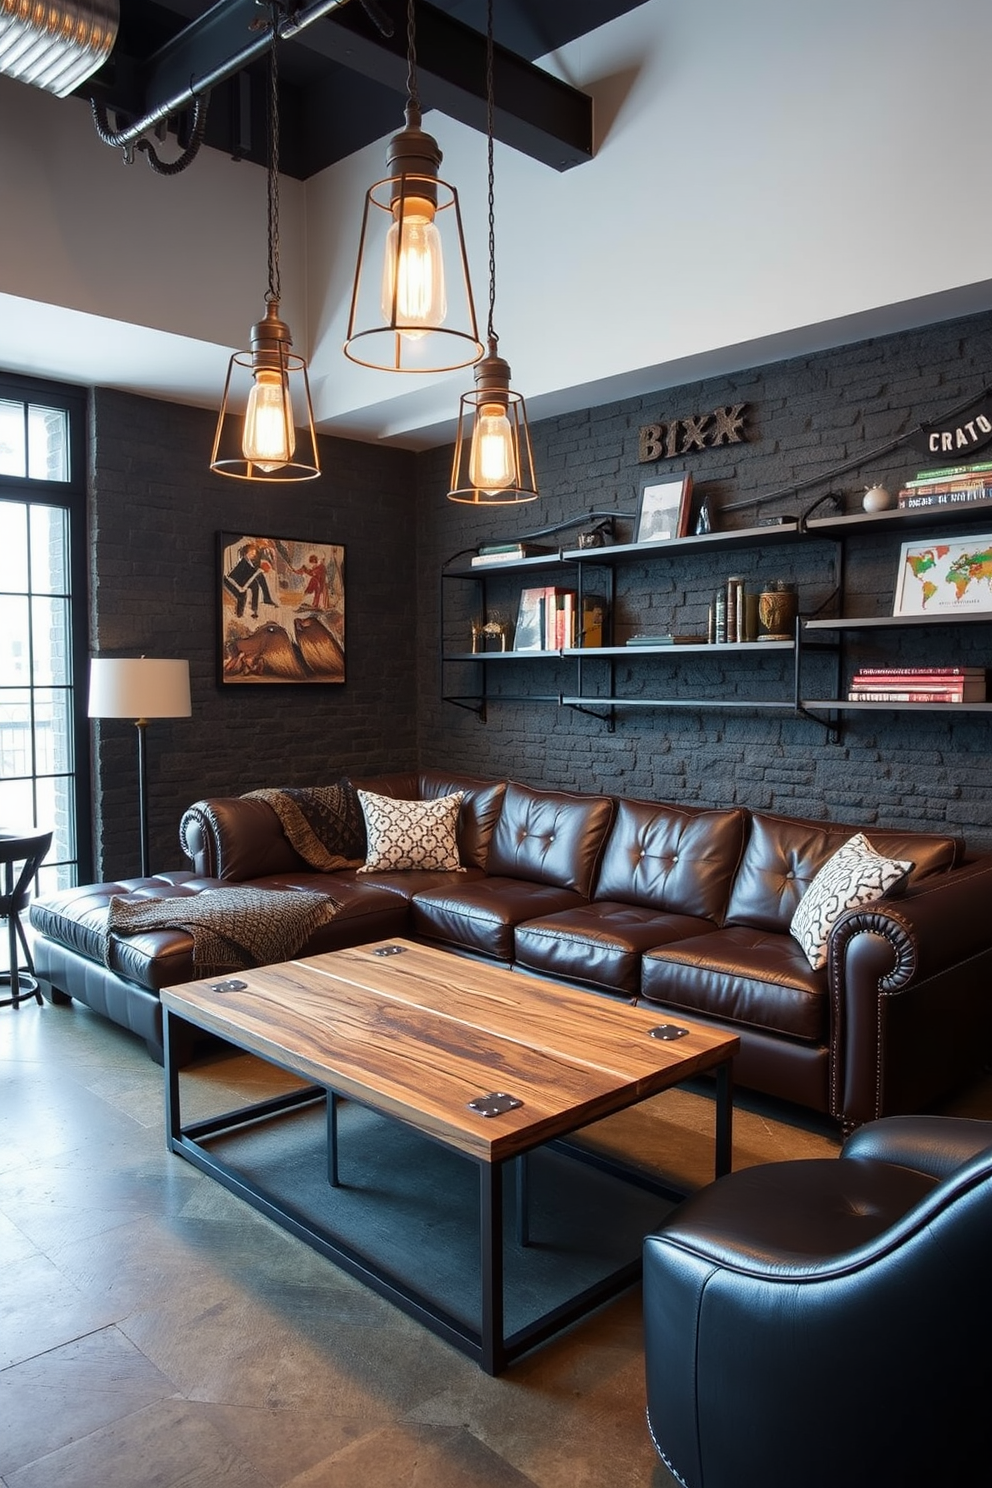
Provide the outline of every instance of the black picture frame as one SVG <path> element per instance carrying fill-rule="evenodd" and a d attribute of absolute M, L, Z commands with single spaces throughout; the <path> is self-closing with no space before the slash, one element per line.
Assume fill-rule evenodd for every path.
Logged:
<path fill-rule="evenodd" d="M 218 650 L 218 678 L 222 686 L 313 685 L 345 683 L 345 618 L 344 547 L 321 539 L 276 537 L 232 532 L 217 533 Z"/>
<path fill-rule="evenodd" d="M 638 544 L 673 540 L 687 535 L 692 495 L 692 473 L 667 473 L 641 478 L 633 541 Z"/>

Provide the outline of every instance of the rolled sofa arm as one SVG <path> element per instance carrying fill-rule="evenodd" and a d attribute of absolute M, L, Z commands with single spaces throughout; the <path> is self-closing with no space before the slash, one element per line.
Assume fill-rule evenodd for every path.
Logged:
<path fill-rule="evenodd" d="M 306 865 L 286 839 L 278 816 L 265 801 L 240 797 L 222 797 L 200 800 L 187 809 L 180 822 L 180 843 L 196 874 L 238 882 L 242 882 L 277 873 L 305 869 Z"/>
<path fill-rule="evenodd" d="M 992 938 L 988 924 L 992 907 L 992 856 L 922 881 L 901 898 L 850 911 L 835 924 L 828 946 L 831 1031 L 831 1112 L 848 1129 L 882 1116 L 927 1110 L 928 1105 L 981 1071 L 992 1051 Z"/>

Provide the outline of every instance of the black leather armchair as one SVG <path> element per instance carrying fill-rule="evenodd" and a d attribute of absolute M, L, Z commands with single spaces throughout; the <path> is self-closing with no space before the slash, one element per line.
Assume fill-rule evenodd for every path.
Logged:
<path fill-rule="evenodd" d="M 660 1231 L 645 1240 L 644 1315 L 649 1428 L 663 1461 L 686 1488 L 950 1488 L 992 1481 L 992 1122 L 934 1117 L 892 1117 L 865 1125 L 846 1142 L 839 1158 L 763 1165 L 729 1174 L 684 1202 Z"/>

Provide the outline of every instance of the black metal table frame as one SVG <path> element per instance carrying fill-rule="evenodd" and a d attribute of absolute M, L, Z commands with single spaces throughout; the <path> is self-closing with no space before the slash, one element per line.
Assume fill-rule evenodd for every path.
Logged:
<path fill-rule="evenodd" d="M 180 1069 L 173 1055 L 173 1024 L 190 1021 L 163 1006 L 166 1148 L 183 1157 L 240 1198 L 474 1360 L 489 1375 L 497 1375 L 513 1361 L 633 1285 L 641 1275 L 641 1255 L 506 1337 L 504 1321 L 504 1222 L 503 1169 L 507 1162 L 516 1162 L 517 1237 L 520 1244 L 527 1244 L 527 1153 L 494 1162 L 475 1157 L 418 1126 L 414 1129 L 477 1165 L 479 1180 L 481 1312 L 479 1329 L 468 1327 L 437 1303 L 281 1199 L 275 1197 L 201 1144 L 204 1140 L 320 1102 L 326 1103 L 329 1184 L 337 1185 L 337 1099 L 330 1087 L 312 1085 L 183 1126 L 181 1116 Z M 715 1176 L 731 1171 L 733 1101 L 730 1057 L 715 1068 Z M 635 1167 L 560 1139 L 545 1144 L 676 1202 L 686 1194 Z M 226 1034 L 224 1040 L 299 1078 L 300 1072 L 288 1064 L 246 1048 Z M 392 1112 L 379 1113 L 400 1120 Z"/>

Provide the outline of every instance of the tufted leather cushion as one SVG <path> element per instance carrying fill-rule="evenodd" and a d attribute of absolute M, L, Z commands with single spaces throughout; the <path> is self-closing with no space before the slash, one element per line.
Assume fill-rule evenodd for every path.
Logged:
<path fill-rule="evenodd" d="M 575 795 L 563 792 L 537 791 L 511 781 L 507 787 L 491 844 L 487 869 L 489 874 L 567 888 L 588 899 L 602 848 L 613 814 L 614 804 L 609 797 Z"/>
<path fill-rule="evenodd" d="M 704 918 L 720 924 L 726 908 L 733 878 L 743 850 L 745 815 L 740 809 L 687 811 L 674 806 L 620 799 L 615 820 L 608 838 L 594 894 L 594 898 L 648 906 L 657 910 Z"/>
<path fill-rule="evenodd" d="M 734 882 L 725 923 L 744 925 L 787 933 L 800 899 L 821 867 L 851 836 L 851 829 L 843 825 L 753 813 L 749 838 Z M 932 874 L 947 871 L 956 861 L 961 847 L 956 839 L 939 835 L 871 831 L 872 846 L 885 856 L 909 859 L 916 865 L 909 881 L 913 884 Z"/>

